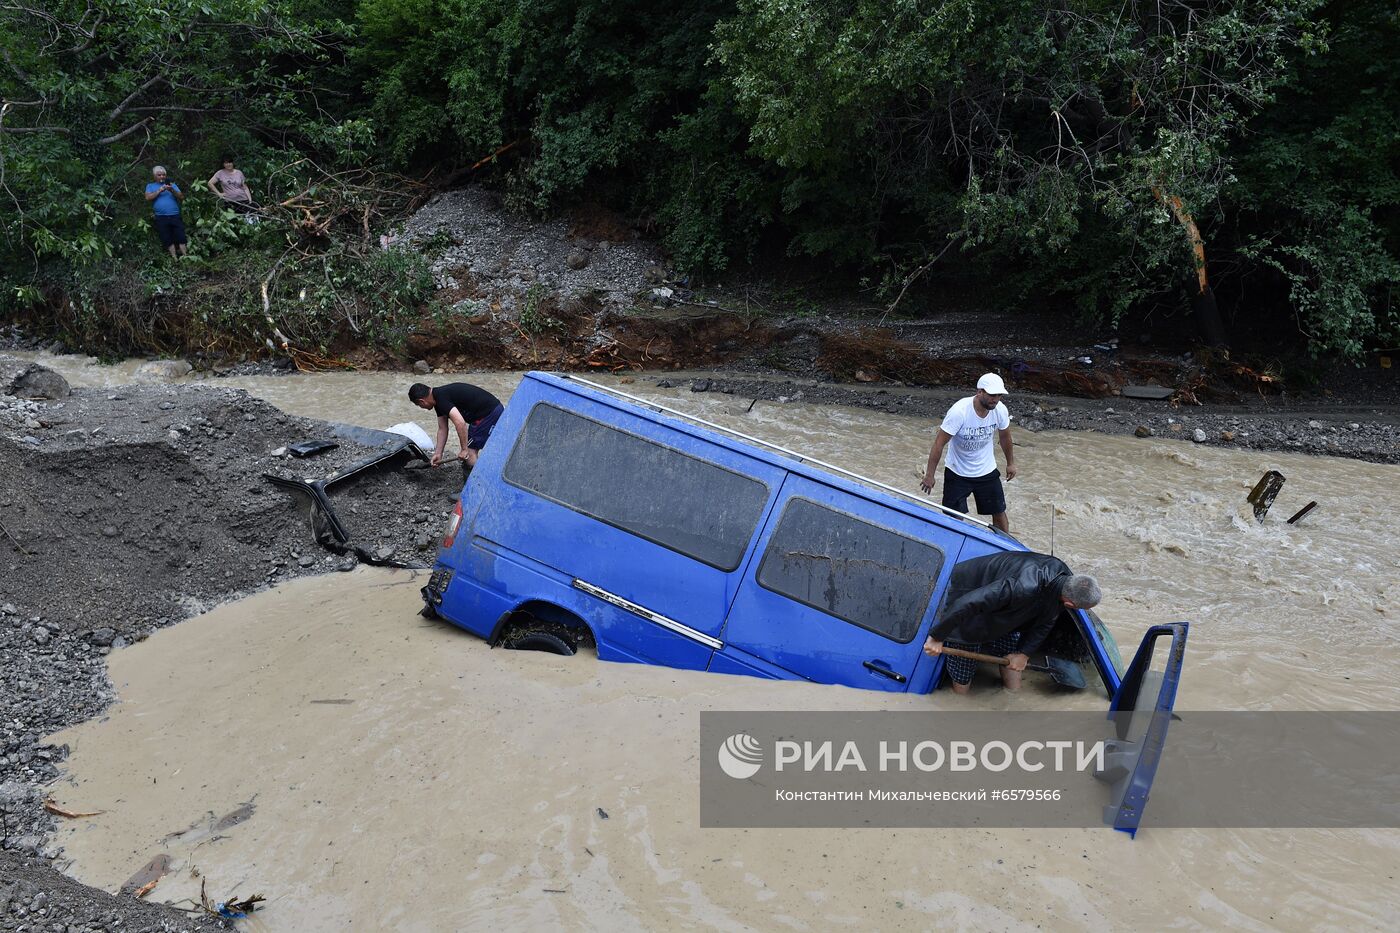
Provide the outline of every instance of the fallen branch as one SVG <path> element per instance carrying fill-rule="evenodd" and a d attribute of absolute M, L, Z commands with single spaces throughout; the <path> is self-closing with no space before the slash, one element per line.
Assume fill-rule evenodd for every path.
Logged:
<path fill-rule="evenodd" d="M 30 554 L 8 530 L 1 521 L 0 524 L 0 530 L 24 556 L 30 556 Z"/>
<path fill-rule="evenodd" d="M 55 815 L 67 818 L 78 818 L 94 816 L 104 813 L 106 811 L 77 812 L 68 810 L 58 806 L 51 798 L 44 800 L 43 809 L 48 812 Z"/>

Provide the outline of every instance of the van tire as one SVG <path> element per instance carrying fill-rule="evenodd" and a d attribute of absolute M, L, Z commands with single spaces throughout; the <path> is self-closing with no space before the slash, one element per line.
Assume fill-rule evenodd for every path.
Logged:
<path fill-rule="evenodd" d="M 503 640 L 503 647 L 514 650 L 533 650 L 565 656 L 574 656 L 577 647 L 558 635 L 551 632 L 527 629 L 512 633 Z"/>

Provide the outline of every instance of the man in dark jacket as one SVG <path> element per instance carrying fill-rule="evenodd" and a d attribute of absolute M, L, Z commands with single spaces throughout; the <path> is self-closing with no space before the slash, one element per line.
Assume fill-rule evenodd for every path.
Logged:
<path fill-rule="evenodd" d="M 1030 654 L 1040 649 L 1063 609 L 1089 609 L 1100 603 L 1101 591 L 1093 577 L 1075 574 L 1058 558 L 1033 552 L 1002 552 L 962 561 L 954 567 L 943 612 L 932 629 L 923 649 L 930 657 L 941 654 L 944 646 L 1009 657 L 1010 664 L 1002 668 L 1003 684 L 1010 689 L 1017 689 Z M 949 655 L 944 662 L 955 693 L 968 693 L 977 662 Z"/>

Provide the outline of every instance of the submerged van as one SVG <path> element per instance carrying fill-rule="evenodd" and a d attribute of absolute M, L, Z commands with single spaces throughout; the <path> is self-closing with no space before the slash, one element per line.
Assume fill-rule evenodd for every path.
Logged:
<path fill-rule="evenodd" d="M 530 372 L 523 378 L 466 483 L 423 596 L 427 610 L 495 644 L 570 653 L 592 643 L 600 659 L 900 692 L 931 692 L 940 681 L 944 658 L 923 655 L 922 645 L 939 612 L 955 563 L 1001 550 L 1026 550 L 1019 542 L 974 519 L 870 479 L 581 378 Z M 1110 633 L 1091 612 L 1066 610 L 1043 650 L 1079 665 L 1102 684 L 1115 712 L 1149 711 L 1168 716 L 1175 697 L 1187 632 L 1186 622 L 1151 627 L 1126 671 Z M 1123 780 L 1144 795 L 1157 759 L 1134 748 Z M 1120 739 L 1160 747 L 1166 725 L 1148 730 L 1123 716 Z M 1150 670 L 1155 646 L 1163 637 L 1171 639 L 1162 670 Z"/>

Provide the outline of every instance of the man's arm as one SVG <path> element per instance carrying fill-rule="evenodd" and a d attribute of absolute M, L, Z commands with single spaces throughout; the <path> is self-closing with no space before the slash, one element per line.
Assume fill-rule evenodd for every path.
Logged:
<path fill-rule="evenodd" d="M 1013 444 L 1010 427 L 998 430 L 999 442 L 1005 458 L 1006 468 L 1005 478 L 1009 481 L 1015 478 L 1018 471 L 1014 462 Z"/>
<path fill-rule="evenodd" d="M 931 492 L 935 484 L 937 468 L 947 444 L 953 436 L 941 428 L 937 432 L 929 456 L 925 474 L 921 482 L 921 489 L 926 493 Z"/>
<path fill-rule="evenodd" d="M 469 432 L 467 423 L 459 410 L 454 407 L 449 412 L 449 417 L 458 434 L 459 442 L 459 458 L 465 459 L 469 444 Z"/>
<path fill-rule="evenodd" d="M 183 202 L 185 195 L 176 185 L 170 184 L 170 191 L 179 202 Z"/>
<path fill-rule="evenodd" d="M 152 201 L 160 195 L 160 188 L 156 188 L 158 189 L 145 191 L 144 196 L 145 200 L 149 202 Z"/>
<path fill-rule="evenodd" d="M 438 429 L 435 442 L 434 451 L 431 461 L 431 466 L 437 466 L 441 462 L 448 433 L 448 418 L 445 416 L 438 416 Z"/>

